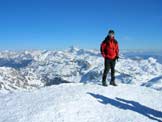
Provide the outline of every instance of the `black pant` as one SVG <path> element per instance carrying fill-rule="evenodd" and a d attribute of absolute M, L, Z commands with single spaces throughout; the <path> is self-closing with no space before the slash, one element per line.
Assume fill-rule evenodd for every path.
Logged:
<path fill-rule="evenodd" d="M 106 84 L 106 83 L 107 73 L 108 75 L 110 68 L 111 70 L 111 82 L 114 82 L 115 80 L 115 68 L 116 60 L 114 59 L 115 60 L 111 60 L 107 58 L 105 58 L 104 69 L 104 71 L 102 79 L 102 83 L 105 84 Z"/>

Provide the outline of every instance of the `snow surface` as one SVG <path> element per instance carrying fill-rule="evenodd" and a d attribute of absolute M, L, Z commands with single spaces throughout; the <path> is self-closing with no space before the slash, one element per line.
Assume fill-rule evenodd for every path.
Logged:
<path fill-rule="evenodd" d="M 162 105 L 161 103 L 162 99 L 161 94 L 162 96 L 162 91 L 158 91 L 148 88 L 144 87 L 140 87 L 133 85 L 120 84 L 118 87 L 108 86 L 110 87 L 105 87 L 98 85 L 94 84 L 72 83 L 68 83 L 70 84 L 65 84 L 47 87 L 32 91 L 33 92 L 17 92 L 11 93 L 6 95 L 0 94 L 0 121 L 3 122 L 162 122 Z"/>
<path fill-rule="evenodd" d="M 66 50 L 58 51 L 37 50 L 15 51 L 0 51 L 0 122 L 75 122 L 148 122 L 162 122 L 162 103 L 161 105 L 162 98 L 162 53 L 158 52 L 132 51 L 121 51 L 120 58 L 116 65 L 116 81 L 119 86 L 115 87 L 110 86 L 106 87 L 100 86 L 103 69 L 103 63 L 104 61 L 98 50 L 86 50 L 73 47 Z M 110 76 L 108 76 L 107 83 L 110 79 Z"/>

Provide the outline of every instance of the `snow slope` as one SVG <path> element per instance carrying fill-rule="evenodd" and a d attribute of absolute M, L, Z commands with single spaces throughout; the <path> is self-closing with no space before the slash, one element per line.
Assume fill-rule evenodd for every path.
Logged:
<path fill-rule="evenodd" d="M 120 59 L 116 66 L 116 81 L 119 86 L 115 87 L 110 86 L 106 87 L 100 86 L 103 69 L 103 59 L 101 56 L 99 51 L 95 50 L 78 49 L 73 47 L 67 50 L 59 51 L 33 50 L 23 51 L 0 51 L 0 122 L 162 122 L 162 65 L 161 61 L 162 53 L 154 53 L 122 51 L 120 55 Z M 110 79 L 110 76 L 108 76 L 107 83 Z"/>
<path fill-rule="evenodd" d="M 152 89 L 145 87 L 140 87 L 135 85 L 121 84 L 117 87 L 110 86 L 106 87 L 94 84 L 71 83 L 67 84 L 63 84 L 54 86 L 50 86 L 29 92 L 18 92 L 10 93 L 6 95 L 0 93 L 0 122 L 162 122 L 162 103 L 161 105 L 162 97 L 161 98 L 162 92 Z"/>

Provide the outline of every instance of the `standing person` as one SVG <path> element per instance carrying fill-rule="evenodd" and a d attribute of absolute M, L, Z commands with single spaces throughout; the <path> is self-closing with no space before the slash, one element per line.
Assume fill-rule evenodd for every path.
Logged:
<path fill-rule="evenodd" d="M 115 32 L 113 30 L 109 30 L 109 32 L 107 36 L 102 43 L 100 48 L 102 56 L 103 56 L 104 60 L 104 72 L 102 78 L 102 84 L 103 86 L 107 86 L 106 80 L 107 76 L 108 73 L 111 68 L 111 78 L 110 85 L 117 86 L 117 84 L 115 82 L 115 68 L 116 60 L 118 60 L 119 56 L 119 50 L 118 43 L 114 36 Z"/>

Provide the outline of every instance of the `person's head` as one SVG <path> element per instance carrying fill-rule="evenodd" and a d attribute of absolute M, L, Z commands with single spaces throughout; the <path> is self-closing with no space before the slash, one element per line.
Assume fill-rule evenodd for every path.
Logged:
<path fill-rule="evenodd" d="M 115 32 L 113 30 L 109 30 L 108 36 L 109 35 L 112 39 L 114 36 Z"/>

